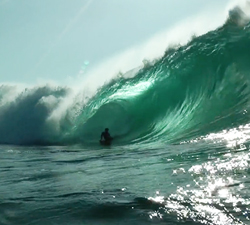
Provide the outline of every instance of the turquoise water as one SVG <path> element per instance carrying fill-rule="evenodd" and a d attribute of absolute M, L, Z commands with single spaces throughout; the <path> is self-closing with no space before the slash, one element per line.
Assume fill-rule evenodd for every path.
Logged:
<path fill-rule="evenodd" d="M 194 37 L 185 46 L 175 46 L 166 50 L 164 56 L 124 74 L 120 73 L 115 78 L 99 88 L 93 95 L 87 96 L 84 91 L 75 93 L 73 88 L 47 85 L 21 88 L 14 85 L 1 85 L 0 90 L 0 169 L 1 173 L 0 188 L 0 224 L 184 224 L 249 224 L 250 182 L 248 175 L 250 158 L 249 145 L 249 135 L 250 53 L 250 29 L 248 21 L 240 14 L 240 10 L 236 8 L 223 26 L 198 37 Z M 114 139 L 113 145 L 109 147 L 98 146 L 101 131 L 108 126 Z"/>
<path fill-rule="evenodd" d="M 249 224 L 249 207 L 250 201 L 249 182 L 249 164 L 250 158 L 249 147 L 244 145 L 236 147 L 227 147 L 225 143 L 215 144 L 207 140 L 201 142 L 167 146 L 152 149 L 139 146 L 127 146 L 98 149 L 94 148 L 88 149 L 77 147 L 25 147 L 1 146 L 1 147 L 0 224 L 184 224 Z"/>

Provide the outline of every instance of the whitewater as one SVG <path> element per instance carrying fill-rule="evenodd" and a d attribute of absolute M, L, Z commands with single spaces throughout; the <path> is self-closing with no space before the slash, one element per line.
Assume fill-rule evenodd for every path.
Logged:
<path fill-rule="evenodd" d="M 49 84 L 32 86 L 9 84 L 0 84 L 0 169 L 1 173 L 0 188 L 0 225 L 15 224 L 21 225 L 68 224 L 72 225 L 85 224 L 206 224 L 210 225 L 241 224 L 250 224 L 250 181 L 249 177 L 250 163 L 250 63 L 250 22 L 245 9 L 238 6 L 229 11 L 228 16 L 223 24 L 200 35 L 194 35 L 186 42 L 173 44 L 165 49 L 162 56 L 143 61 L 142 65 L 131 68 L 125 72 L 121 71 L 97 78 L 85 79 L 85 88 Z M 99 146 L 100 134 L 108 126 L 114 139 L 111 146 Z"/>

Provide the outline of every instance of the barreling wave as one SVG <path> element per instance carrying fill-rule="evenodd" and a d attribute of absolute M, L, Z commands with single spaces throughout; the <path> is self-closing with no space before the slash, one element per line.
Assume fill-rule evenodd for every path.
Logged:
<path fill-rule="evenodd" d="M 0 86 L 0 143 L 15 144 L 67 144 L 84 143 L 88 144 L 97 142 L 101 131 L 106 127 L 110 128 L 111 134 L 115 137 L 116 143 L 124 144 L 133 143 L 153 143 L 158 142 L 173 143 L 202 136 L 211 132 L 215 132 L 249 123 L 250 93 L 250 56 L 249 52 L 250 46 L 250 25 L 244 14 L 238 7 L 230 12 L 230 17 L 223 26 L 198 37 L 193 37 L 191 41 L 184 46 L 177 46 L 167 49 L 163 57 L 152 62 L 145 62 L 143 67 L 134 69 L 126 74 L 120 74 L 108 83 L 99 88 L 94 96 L 88 98 L 82 93 L 75 94 L 71 88 L 46 86 L 27 88 L 21 91 L 16 91 L 16 86 L 4 85 Z"/>

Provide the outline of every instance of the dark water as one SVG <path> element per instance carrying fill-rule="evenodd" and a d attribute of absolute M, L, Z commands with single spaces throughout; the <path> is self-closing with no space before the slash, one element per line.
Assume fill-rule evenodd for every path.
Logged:
<path fill-rule="evenodd" d="M 94 95 L 88 97 L 84 91 L 76 94 L 71 87 L 38 86 L 21 88 L 14 85 L 1 85 L 0 90 L 0 173 L 0 224 L 157 224 L 249 224 L 250 192 L 249 168 L 250 156 L 249 146 L 250 68 L 250 24 L 240 9 L 237 8 L 230 12 L 230 17 L 223 26 L 198 37 L 194 37 L 188 44 L 167 49 L 163 57 L 152 62 L 147 62 L 144 66 L 119 75 L 113 80 L 99 88 Z M 98 146 L 99 133 L 108 126 L 115 139 L 111 147 Z"/>
<path fill-rule="evenodd" d="M 136 146 L 114 146 L 102 149 L 83 149 L 79 147 L 23 147 L 1 146 L 0 224 L 180 224 L 184 223 L 191 224 L 249 224 L 249 206 L 250 202 L 249 167 L 250 156 L 249 147 L 243 144 L 237 147 L 226 146 L 226 142 L 213 144 L 210 139 L 192 143 L 166 146 L 153 149 Z"/>

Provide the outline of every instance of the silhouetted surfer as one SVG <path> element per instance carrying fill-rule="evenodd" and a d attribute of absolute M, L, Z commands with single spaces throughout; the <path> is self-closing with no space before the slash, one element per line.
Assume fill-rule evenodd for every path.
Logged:
<path fill-rule="evenodd" d="M 101 138 L 100 143 L 105 144 L 111 144 L 111 140 L 113 139 L 110 134 L 109 131 L 109 129 L 107 128 L 105 128 L 105 131 L 101 133 Z"/>

